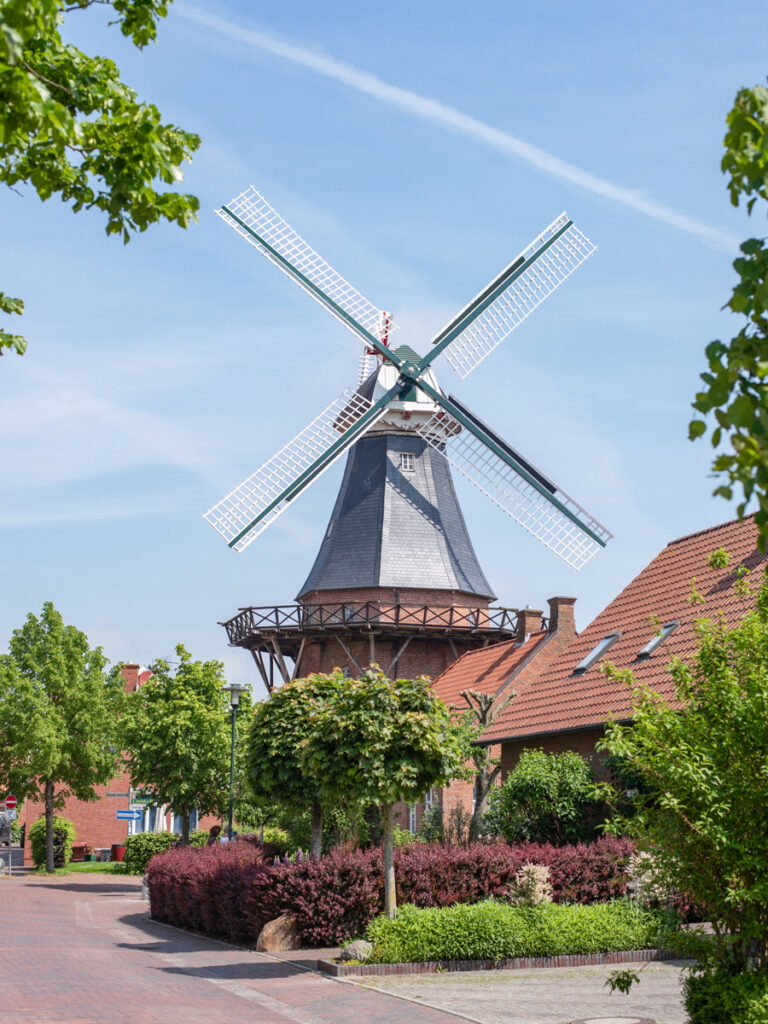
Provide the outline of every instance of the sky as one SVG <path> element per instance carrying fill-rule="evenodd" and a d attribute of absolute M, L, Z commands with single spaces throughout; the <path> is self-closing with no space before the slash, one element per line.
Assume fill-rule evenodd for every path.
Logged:
<path fill-rule="evenodd" d="M 28 353 L 0 360 L 0 650 L 27 615 L 49 600 L 112 659 L 149 663 L 183 643 L 196 658 L 224 660 L 229 679 L 255 682 L 249 655 L 227 646 L 221 623 L 243 606 L 291 604 L 315 558 L 341 478 L 342 459 L 241 554 L 234 554 L 202 518 L 202 513 L 257 468 L 357 378 L 358 341 L 215 216 L 215 209 L 252 184 L 353 285 L 401 324 L 398 340 L 424 352 L 432 335 L 564 209 L 599 250 L 464 382 L 441 359 L 437 378 L 609 528 L 616 538 L 577 575 L 460 477 L 455 484 L 478 556 L 502 606 L 544 608 L 553 594 L 576 596 L 577 626 L 582 629 L 670 540 L 733 517 L 735 507 L 713 496 L 708 441 L 688 442 L 687 425 L 707 342 L 735 334 L 741 323 L 722 309 L 735 280 L 731 265 L 741 239 L 765 232 L 765 224 L 730 206 L 720 165 L 725 116 L 739 87 L 764 82 L 768 69 L 768 7 L 760 0 L 613 3 L 423 2 L 311 3 L 300 0 L 204 3 L 176 0 L 153 46 L 135 51 L 98 7 L 67 15 L 65 35 L 84 50 L 114 58 L 126 80 L 168 120 L 203 137 L 181 186 L 201 198 L 200 220 L 188 230 L 158 225 L 122 247 L 97 212 L 73 213 L 54 198 L 43 205 L 29 187 L 0 194 L 0 291 L 24 297 Z"/>

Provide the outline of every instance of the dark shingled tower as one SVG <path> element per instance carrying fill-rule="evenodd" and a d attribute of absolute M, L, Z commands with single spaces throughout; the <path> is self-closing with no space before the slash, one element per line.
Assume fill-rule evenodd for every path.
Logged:
<path fill-rule="evenodd" d="M 321 600 L 321 592 L 359 589 L 430 590 L 466 595 L 485 604 L 495 596 L 478 563 L 453 486 L 448 464 L 426 441 L 415 435 L 388 432 L 366 436 L 351 449 L 340 489 L 317 559 L 298 595 L 298 601 Z"/>

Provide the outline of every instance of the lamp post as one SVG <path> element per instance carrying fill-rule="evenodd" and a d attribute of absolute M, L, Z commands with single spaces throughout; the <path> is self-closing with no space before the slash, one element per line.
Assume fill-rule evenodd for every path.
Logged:
<path fill-rule="evenodd" d="M 236 722 L 237 709 L 239 705 L 242 692 L 248 689 L 247 684 L 239 683 L 230 683 L 223 687 L 229 697 L 231 708 L 231 717 L 232 723 L 229 798 L 228 833 L 228 840 L 232 841 L 233 827 L 234 776 L 235 764 Z"/>

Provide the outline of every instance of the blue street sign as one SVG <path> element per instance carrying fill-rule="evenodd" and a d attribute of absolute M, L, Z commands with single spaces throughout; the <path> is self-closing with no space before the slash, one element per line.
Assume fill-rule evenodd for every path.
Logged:
<path fill-rule="evenodd" d="M 139 821 L 142 817 L 142 812 L 138 811 L 124 810 L 118 810 L 116 813 L 117 820 Z"/>

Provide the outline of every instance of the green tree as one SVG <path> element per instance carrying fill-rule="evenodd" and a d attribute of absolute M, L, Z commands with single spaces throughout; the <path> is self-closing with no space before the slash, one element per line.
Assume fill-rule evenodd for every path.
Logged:
<path fill-rule="evenodd" d="M 314 727 L 313 719 L 328 699 L 336 693 L 336 676 L 313 675 L 288 683 L 256 706 L 251 723 L 248 750 L 250 782 L 256 803 L 279 805 L 299 814 L 309 808 L 311 812 L 311 831 L 310 852 L 318 857 L 322 854 L 323 808 L 320 780 L 305 768 L 302 758 L 303 748 Z"/>
<path fill-rule="evenodd" d="M 360 804 L 375 803 L 382 807 L 385 911 L 390 918 L 396 915 L 396 894 L 393 853 L 394 845 L 394 804 L 400 802 L 415 803 L 432 787 L 444 785 L 464 772 L 466 749 L 450 711 L 433 693 L 428 678 L 390 680 L 379 669 L 371 668 L 360 679 L 347 679 L 339 672 L 332 675 L 335 694 L 320 705 L 312 717 L 312 729 L 303 746 L 303 761 L 306 771 L 317 780 L 322 794 L 331 799 L 352 800 Z"/>
<path fill-rule="evenodd" d="M 510 843 L 533 841 L 562 845 L 592 838 L 595 831 L 595 815 L 599 805 L 595 801 L 593 771 L 589 763 L 577 753 L 570 751 L 552 755 L 536 748 L 522 751 L 516 767 L 510 771 L 502 786 L 492 792 L 486 823 L 488 830 L 503 836 Z"/>
<path fill-rule="evenodd" d="M 633 726 L 610 725 L 600 746 L 641 775 L 646 785 L 634 800 L 634 814 L 611 823 L 611 830 L 627 832 L 654 855 L 662 881 L 706 907 L 714 932 L 715 961 L 731 973 L 746 970 L 750 963 L 768 970 L 768 854 L 764 840 L 768 831 L 768 583 L 764 582 L 757 599 L 757 607 L 731 628 L 721 618 L 700 621 L 698 650 L 688 665 L 677 658 L 668 667 L 675 685 L 673 702 L 636 683 L 630 671 L 611 670 L 615 677 L 624 679 L 633 690 Z M 606 786 L 608 799 L 616 798 Z"/>
<path fill-rule="evenodd" d="M 30 613 L 24 625 L 12 633 L 8 655 L 0 657 L 0 719 L 4 736 L 0 745 L 0 776 L 18 799 L 44 799 L 46 836 L 46 871 L 54 870 L 54 808 L 62 806 L 69 795 L 85 801 L 97 800 L 94 787 L 108 782 L 114 776 L 119 759 L 118 720 L 123 698 L 122 680 L 105 674 L 106 660 L 100 648 L 90 649 L 86 635 L 73 626 L 65 625 L 59 612 L 47 601 L 39 618 Z"/>
<path fill-rule="evenodd" d="M 156 106 L 138 101 L 136 93 L 121 80 L 117 66 L 107 58 L 88 55 L 62 40 L 61 29 L 66 16 L 97 4 L 111 7 L 119 30 L 140 49 L 155 39 L 158 21 L 166 15 L 169 0 L 0 0 L 0 181 L 11 188 L 28 183 L 43 201 L 56 194 L 76 212 L 94 207 L 106 215 L 106 234 L 119 234 L 126 243 L 133 233 L 163 219 L 186 228 L 199 206 L 196 197 L 169 190 L 158 191 L 153 183 L 175 184 L 182 179 L 180 167 L 200 145 L 199 137 L 163 122 Z M 26 348 L 25 338 L 0 328 L 0 355 L 5 347 L 22 354 Z M 0 292 L 0 313 L 22 314 L 23 301 Z"/>
<path fill-rule="evenodd" d="M 151 797 L 156 805 L 168 804 L 182 820 L 182 844 L 188 844 L 190 813 L 196 809 L 202 814 L 223 814 L 227 804 L 231 741 L 231 714 L 228 696 L 223 689 L 225 682 L 222 663 L 217 661 L 195 661 L 181 644 L 175 649 L 179 662 L 173 672 L 167 662 L 160 660 L 152 665 L 153 675 L 141 687 L 129 696 L 122 719 L 122 740 L 132 785 Z M 243 706 L 242 718 L 248 717 Z"/>
<path fill-rule="evenodd" d="M 760 529 L 760 544 L 763 551 L 768 539 L 768 395 L 766 391 L 768 372 L 768 238 L 749 238 L 741 247 L 741 254 L 733 264 L 739 278 L 725 306 L 745 319 L 741 330 L 727 343 L 717 340 L 710 343 L 705 351 L 709 369 L 700 375 L 704 386 L 692 404 L 698 413 L 714 415 L 709 438 L 714 448 L 729 441 L 731 449 L 715 456 L 711 467 L 724 481 L 714 492 L 731 501 L 735 489 L 740 488 L 743 499 L 739 505 L 739 516 L 743 515 L 751 499 L 757 499 L 756 521 Z M 768 212 L 768 89 L 762 86 L 740 90 L 728 118 L 722 169 L 728 175 L 731 203 L 737 207 L 744 199 L 750 215 L 758 202 L 761 213 Z M 706 434 L 708 426 L 706 419 L 695 418 L 690 422 L 689 435 L 692 440 Z"/>

